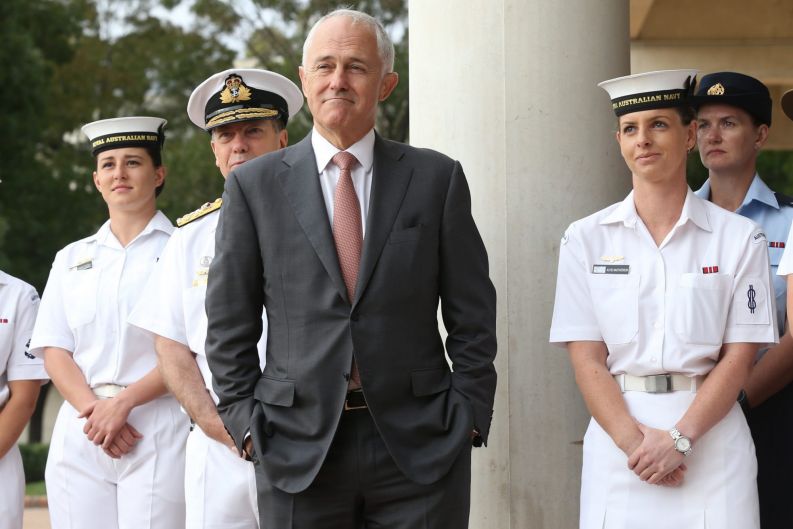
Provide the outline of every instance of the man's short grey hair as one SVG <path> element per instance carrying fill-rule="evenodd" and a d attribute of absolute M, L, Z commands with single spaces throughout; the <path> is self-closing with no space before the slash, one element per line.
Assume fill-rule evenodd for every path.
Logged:
<path fill-rule="evenodd" d="M 312 27 L 309 32 L 303 45 L 302 58 L 302 65 L 306 68 L 306 59 L 307 51 L 315 34 L 317 28 L 325 21 L 331 18 L 342 16 L 352 19 L 353 24 L 364 24 L 373 30 L 375 34 L 378 48 L 378 53 L 383 65 L 384 73 L 393 72 L 395 52 L 393 42 L 383 26 L 377 19 L 363 12 L 344 8 L 340 8 L 333 11 L 320 18 Z"/>

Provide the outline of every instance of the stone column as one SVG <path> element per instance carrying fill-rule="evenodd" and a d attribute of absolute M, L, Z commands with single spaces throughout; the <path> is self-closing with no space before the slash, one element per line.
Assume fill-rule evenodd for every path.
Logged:
<path fill-rule="evenodd" d="M 631 183 L 614 138 L 615 122 L 606 93 L 595 86 L 598 81 L 629 73 L 628 1 L 596 2 L 589 0 L 414 0 L 409 2 L 410 58 L 410 144 L 433 148 L 462 161 L 471 188 L 474 214 L 490 255 L 491 275 L 498 292 L 499 383 L 493 424 L 488 449 L 474 451 L 471 529 L 564 529 L 577 527 L 582 437 L 589 417 L 577 390 L 565 351 L 548 345 L 560 237 L 568 224 L 624 197 Z"/>

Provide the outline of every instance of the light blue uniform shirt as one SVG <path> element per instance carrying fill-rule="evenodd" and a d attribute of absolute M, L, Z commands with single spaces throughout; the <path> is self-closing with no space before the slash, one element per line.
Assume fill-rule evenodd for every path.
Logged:
<path fill-rule="evenodd" d="M 765 232 L 769 247 L 769 257 L 776 300 L 777 317 L 780 337 L 784 331 L 786 312 L 786 277 L 777 275 L 777 268 L 784 251 L 793 218 L 793 206 L 789 203 L 784 201 L 780 203 L 775 194 L 756 173 L 741 206 L 735 212 L 753 220 L 761 226 Z M 699 190 L 695 191 L 696 196 L 710 201 L 710 187 L 708 179 Z"/>

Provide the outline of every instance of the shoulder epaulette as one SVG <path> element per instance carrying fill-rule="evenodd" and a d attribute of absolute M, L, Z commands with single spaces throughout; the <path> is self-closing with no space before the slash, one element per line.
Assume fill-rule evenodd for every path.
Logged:
<path fill-rule="evenodd" d="M 775 196 L 780 206 L 786 206 L 793 207 L 793 197 L 777 192 L 774 192 Z"/>
<path fill-rule="evenodd" d="M 187 224 L 206 215 L 207 214 L 219 209 L 222 204 L 222 198 L 218 198 L 213 202 L 208 202 L 206 203 L 196 210 L 177 219 L 177 226 L 182 227 Z"/>

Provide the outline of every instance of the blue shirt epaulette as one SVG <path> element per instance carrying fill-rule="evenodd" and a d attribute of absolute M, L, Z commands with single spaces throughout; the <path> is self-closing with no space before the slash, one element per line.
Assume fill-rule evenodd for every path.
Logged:
<path fill-rule="evenodd" d="M 195 211 L 188 213 L 177 219 L 177 226 L 181 227 L 210 213 L 219 209 L 222 204 L 222 198 L 218 198 L 213 202 L 207 202 Z"/>
<path fill-rule="evenodd" d="M 775 192 L 774 194 L 780 206 L 786 206 L 793 207 L 793 197 L 783 194 L 779 192 Z"/>

